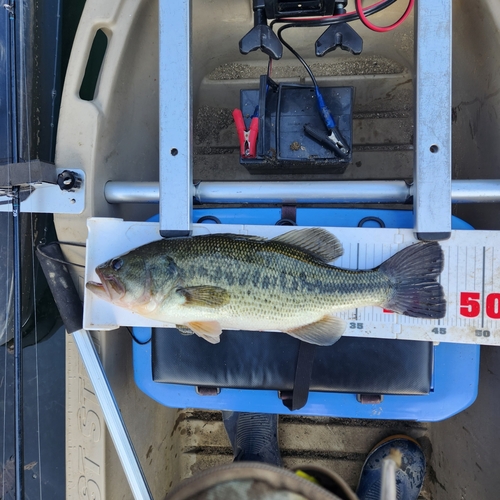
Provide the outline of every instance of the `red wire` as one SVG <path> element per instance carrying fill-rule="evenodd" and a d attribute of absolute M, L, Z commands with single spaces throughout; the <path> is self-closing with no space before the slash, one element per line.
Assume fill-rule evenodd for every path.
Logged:
<path fill-rule="evenodd" d="M 339 14 L 329 16 L 311 17 L 284 18 L 280 18 L 279 20 L 285 22 L 290 22 L 313 21 L 318 21 L 332 19 L 337 19 L 355 14 L 357 14 L 357 10 Z M 378 6 L 379 4 L 383 4 L 386 0 L 381 0 L 377 2 L 364 9 L 363 12 L 371 8 Z"/>
<path fill-rule="evenodd" d="M 383 27 L 377 26 L 370 22 L 364 14 L 362 4 L 362 0 L 355 0 L 355 4 L 357 13 L 362 23 L 368 28 L 374 31 L 379 32 L 387 32 L 394 29 L 403 23 L 406 19 L 410 13 L 412 9 L 414 4 L 414 0 L 409 0 L 408 6 L 403 14 L 399 20 L 392 24 L 388 26 Z"/>

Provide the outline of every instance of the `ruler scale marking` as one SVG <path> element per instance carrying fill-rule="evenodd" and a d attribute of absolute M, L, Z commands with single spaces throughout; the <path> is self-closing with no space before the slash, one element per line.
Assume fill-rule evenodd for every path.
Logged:
<path fill-rule="evenodd" d="M 445 256 L 443 273 L 438 279 L 444 288 L 447 305 L 447 316 L 440 320 L 421 319 L 385 313 L 379 307 L 357 308 L 337 313 L 340 317 L 363 325 L 348 326 L 346 334 L 369 337 L 400 337 L 405 339 L 447 341 L 486 344 L 500 344 L 500 260 L 494 252 L 494 247 L 500 244 L 500 231 L 458 231 L 453 231 L 451 240 L 440 242 Z M 373 268 L 401 249 L 416 242 L 411 230 L 393 229 L 347 228 L 324 228 L 336 234 L 350 252 L 340 267 L 364 269 Z M 155 322 L 133 316 L 112 306 L 111 313 L 95 298 L 87 296 L 87 324 L 94 329 L 111 329 L 115 323 L 139 326 L 153 326 Z M 115 221 L 100 221 L 101 229 L 97 231 L 91 227 L 89 242 L 94 246 L 86 279 L 92 280 L 95 266 L 111 257 L 105 254 L 117 255 L 129 249 L 115 243 L 112 250 L 100 250 L 96 238 L 100 238 L 100 234 L 108 233 Z M 202 225 L 194 224 L 193 229 L 194 234 L 229 232 L 261 235 L 269 238 L 279 234 L 283 230 L 272 227 L 247 225 Z M 126 233 L 130 223 L 120 221 L 120 229 L 116 225 L 114 233 Z M 133 246 L 138 246 L 135 239 Z"/>
<path fill-rule="evenodd" d="M 359 254 L 360 246 L 358 242 L 357 245 L 357 254 L 356 269 L 359 270 Z M 356 308 L 355 311 L 355 319 L 358 320 L 358 308 Z"/>
<path fill-rule="evenodd" d="M 482 260 L 482 284 L 481 291 L 482 289 L 481 296 L 481 328 L 484 328 L 484 320 L 485 298 L 485 254 L 486 250 L 484 246 L 483 245 Z"/>

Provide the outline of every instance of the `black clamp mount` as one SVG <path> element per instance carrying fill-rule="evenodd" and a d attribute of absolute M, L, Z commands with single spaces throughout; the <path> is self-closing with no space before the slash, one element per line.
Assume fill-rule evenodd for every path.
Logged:
<path fill-rule="evenodd" d="M 331 25 L 318 39 L 315 44 L 315 52 L 316 56 L 320 57 L 339 47 L 343 50 L 348 51 L 358 56 L 362 51 L 363 47 L 363 41 L 361 37 L 350 25 L 345 22 Z M 335 7 L 334 14 L 337 15 L 346 13 L 345 8 L 347 4 L 347 0 L 335 1 Z"/>
<path fill-rule="evenodd" d="M 254 27 L 240 40 L 239 44 L 240 52 L 245 55 L 252 51 L 259 49 L 273 59 L 279 59 L 282 57 L 283 49 L 282 45 L 277 36 L 267 24 L 266 5 L 266 0 L 253 0 L 254 23 Z"/>
<path fill-rule="evenodd" d="M 283 48 L 281 42 L 267 23 L 268 17 L 285 17 L 291 15 L 309 16 L 314 15 L 325 15 L 333 10 L 333 15 L 341 15 L 346 13 L 346 6 L 349 0 L 342 0 L 319 2 L 318 11 L 312 10 L 300 10 L 304 7 L 303 2 L 287 2 L 288 9 L 274 0 L 253 0 L 254 26 L 239 42 L 240 52 L 245 55 L 255 50 L 259 49 L 273 59 L 278 59 L 282 58 Z M 361 54 L 363 47 L 363 41 L 359 34 L 346 22 L 341 22 L 330 26 L 318 39 L 315 44 L 315 55 L 321 57 L 338 47 L 357 55 Z"/>

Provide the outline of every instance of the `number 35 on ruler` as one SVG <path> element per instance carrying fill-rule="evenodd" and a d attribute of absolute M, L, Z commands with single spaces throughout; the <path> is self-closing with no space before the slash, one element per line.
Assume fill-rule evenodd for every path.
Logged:
<path fill-rule="evenodd" d="M 481 313 L 481 294 L 478 292 L 460 292 L 460 315 L 469 318 L 473 318 L 479 316 Z M 491 293 L 486 295 L 484 304 L 486 317 L 493 319 L 500 319 L 500 293 Z"/>

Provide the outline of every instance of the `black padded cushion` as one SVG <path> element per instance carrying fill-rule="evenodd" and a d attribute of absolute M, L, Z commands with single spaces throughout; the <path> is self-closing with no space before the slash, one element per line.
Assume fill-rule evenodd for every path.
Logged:
<path fill-rule="evenodd" d="M 285 334 L 271 332 L 224 331 L 219 344 L 213 345 L 195 335 L 183 336 L 175 329 L 158 329 L 153 329 L 152 340 L 152 357 L 153 379 L 157 382 L 181 384 L 204 387 L 267 389 L 287 391 L 292 390 L 300 341 Z M 416 395 L 429 393 L 433 366 L 433 344 L 429 342 L 343 337 L 334 346 L 324 347 L 317 346 L 310 386 L 310 391 L 343 392 L 369 394 L 393 394 Z"/>

